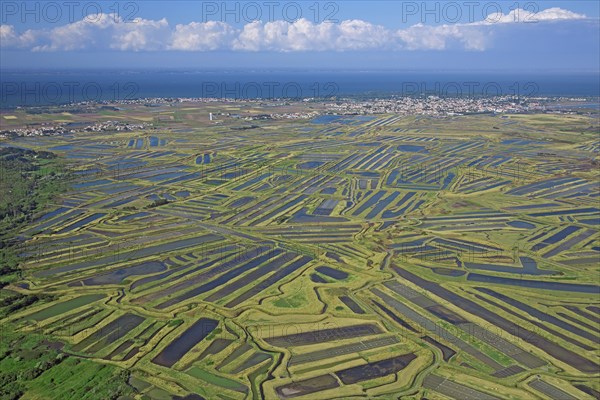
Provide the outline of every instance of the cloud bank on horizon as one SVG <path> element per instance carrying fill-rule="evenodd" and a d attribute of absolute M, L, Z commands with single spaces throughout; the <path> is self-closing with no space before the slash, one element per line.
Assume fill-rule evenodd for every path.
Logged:
<path fill-rule="evenodd" d="M 102 50 L 131 52 L 154 51 L 177 51 L 198 52 L 221 51 L 246 52 L 315 52 L 335 51 L 340 52 L 363 51 L 386 51 L 447 50 L 484 51 L 493 47 L 496 34 L 515 25 L 532 27 L 552 23 L 580 23 L 591 20 L 585 15 L 555 7 L 534 13 L 521 9 L 515 9 L 506 14 L 500 13 L 491 14 L 485 19 L 477 22 L 436 25 L 417 24 L 404 29 L 394 30 L 359 19 L 345 20 L 337 23 L 329 22 L 314 23 L 306 19 L 300 19 L 294 22 L 280 20 L 269 22 L 254 21 L 238 28 L 221 21 L 193 22 L 171 26 L 165 17 L 159 20 L 138 18 L 131 22 L 124 22 L 119 16 L 112 14 L 102 14 L 90 15 L 84 19 L 50 29 L 30 29 L 19 33 L 14 25 L 0 25 L 0 49 L 18 49 L 35 52 Z"/>

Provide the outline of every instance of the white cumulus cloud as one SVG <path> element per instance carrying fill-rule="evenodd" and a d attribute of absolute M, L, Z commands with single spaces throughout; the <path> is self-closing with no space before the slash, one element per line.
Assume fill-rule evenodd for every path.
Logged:
<path fill-rule="evenodd" d="M 406 29 L 397 31 L 396 34 L 401 41 L 403 46 L 408 50 L 444 50 L 455 47 L 470 50 L 482 51 L 487 48 L 490 40 L 490 34 L 486 30 L 465 24 L 430 26 L 421 24 L 417 24 Z"/>
<path fill-rule="evenodd" d="M 506 14 L 500 13 L 491 13 L 482 21 L 473 23 L 473 25 L 504 23 L 531 23 L 547 21 L 556 21 L 573 20 L 586 19 L 585 15 L 575 13 L 571 11 L 555 7 L 551 8 L 540 11 L 527 10 L 518 8 Z"/>
<path fill-rule="evenodd" d="M 345 20 L 338 23 L 329 22 L 315 23 L 303 18 L 293 22 L 281 20 L 269 22 L 254 21 L 238 28 L 223 22 L 213 21 L 171 25 L 166 19 L 154 20 L 138 18 L 127 23 L 116 15 L 104 14 L 90 15 L 82 20 L 50 29 L 27 30 L 19 34 L 13 25 L 0 25 L 0 47 L 46 51 L 112 50 L 117 51 L 185 51 L 196 52 L 221 50 L 253 52 L 262 51 L 286 52 L 329 51 L 357 51 L 380 50 L 399 51 L 459 49 L 473 51 L 484 51 L 493 44 L 494 34 L 502 27 L 509 27 L 513 24 L 531 22 L 566 21 L 588 19 L 585 15 L 554 7 L 538 12 L 516 9 L 506 14 L 500 13 L 490 14 L 485 20 L 469 23 L 434 25 L 417 24 L 404 29 L 394 30 L 359 19 Z"/>
<path fill-rule="evenodd" d="M 21 34 L 18 34 L 15 30 L 14 26 L 10 25 L 0 25 L 0 47 L 15 48 L 22 48 L 31 46 L 36 40 L 36 32 L 32 30 L 28 30 Z"/>
<path fill-rule="evenodd" d="M 363 50 L 375 50 L 387 47 L 393 39 L 392 33 L 384 28 L 361 20 L 347 20 L 337 24 L 329 22 L 314 23 L 306 19 L 300 19 L 294 22 L 278 21 L 263 23 L 258 21 L 245 25 L 238 37 L 233 43 L 233 50 L 258 51 L 280 51 L 284 52 L 305 51 L 340 51 Z"/>
<path fill-rule="evenodd" d="M 192 22 L 188 24 L 178 24 L 172 33 L 167 48 L 171 50 L 190 51 L 209 51 L 227 48 L 236 36 L 237 30 L 225 23 L 217 21 L 209 21 L 204 23 Z"/>
<path fill-rule="evenodd" d="M 112 27 L 111 48 L 122 50 L 139 51 L 160 50 L 164 49 L 164 37 L 170 34 L 169 24 L 167 20 L 164 18 L 158 21 L 141 19 L 137 19 L 129 23 L 117 23 Z"/>
<path fill-rule="evenodd" d="M 557 8 L 551 8 L 537 12 L 521 9 L 511 10 L 508 14 L 498 13 L 489 14 L 484 20 L 470 23 L 445 24 L 436 26 L 417 24 L 405 29 L 396 31 L 397 36 L 402 42 L 407 50 L 445 50 L 451 48 L 462 48 L 466 50 L 481 51 L 488 49 L 492 43 L 495 31 L 501 27 L 510 24 L 521 24 L 541 22 L 576 20 L 587 19 L 585 15 L 577 14 L 568 10 Z"/>

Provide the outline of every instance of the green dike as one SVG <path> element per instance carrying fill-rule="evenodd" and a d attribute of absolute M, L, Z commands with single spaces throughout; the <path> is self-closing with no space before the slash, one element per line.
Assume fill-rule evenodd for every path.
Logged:
<path fill-rule="evenodd" d="M 305 303 L 306 299 L 303 293 L 298 293 L 291 296 L 278 299 L 274 302 L 275 307 L 286 308 L 296 308 L 300 307 Z"/>
<path fill-rule="evenodd" d="M 194 366 L 186 371 L 190 376 L 201 379 L 211 384 L 236 391 L 242 392 L 246 392 L 246 387 L 243 385 L 233 380 L 213 374 L 203 369 Z"/>
<path fill-rule="evenodd" d="M 110 365 L 97 363 L 87 360 L 70 357 L 61 363 L 60 368 L 54 368 L 50 369 L 28 384 L 28 390 L 23 399 L 47 398 L 62 399 L 113 399 L 132 394 L 133 390 L 127 383 L 129 372 Z"/>
<path fill-rule="evenodd" d="M 207 112 L 229 112 L 242 116 L 273 111 L 274 107 L 206 103 L 186 110 L 175 104 L 165 109 L 133 104 L 117 112 L 100 111 L 112 120 L 159 121 L 152 132 L 78 132 L 75 136 L 23 139 L 28 145 L 54 148 L 68 156 L 102 156 L 76 160 L 76 170 L 99 172 L 79 175 L 84 186 L 66 196 L 66 208 L 79 208 L 85 215 L 60 209 L 47 220 L 20 226 L 26 235 L 38 231 L 37 244 L 54 246 L 38 260 L 31 259 L 5 280 L 19 279 L 21 284 L 0 290 L 0 316 L 8 315 L 16 328 L 34 337 L 11 345 L 15 352 L 0 366 L 9 384 L 19 383 L 26 399 L 111 398 L 118 390 L 128 369 L 133 393 L 120 395 L 120 399 L 166 399 L 196 393 L 208 399 L 273 399 L 281 386 L 419 350 L 419 362 L 401 373 L 336 388 L 335 397 L 414 398 L 430 395 L 421 383 L 431 372 L 508 400 L 535 396 L 526 385 L 533 373 L 575 396 L 578 383 L 598 389 L 596 376 L 579 374 L 569 363 L 559 363 L 523 342 L 517 346 L 547 361 L 547 366 L 503 378 L 492 377 L 494 369 L 442 337 L 438 340 L 459 353 L 444 363 L 436 347 L 426 344 L 398 321 L 417 327 L 408 315 L 390 309 L 397 321 L 374 309 L 371 287 L 400 279 L 393 269 L 399 267 L 476 302 L 474 287 L 488 286 L 467 281 L 468 263 L 514 265 L 518 256 L 530 256 L 543 268 L 562 272 L 548 280 L 587 283 L 597 271 L 594 265 L 560 266 L 566 260 L 590 257 L 598 234 L 550 258 L 531 248 L 542 239 L 528 240 L 570 224 L 597 232 L 597 227 L 585 222 L 593 217 L 529 217 L 530 213 L 561 209 L 588 207 L 593 198 L 586 194 L 567 198 L 569 186 L 557 185 L 555 200 L 506 194 L 508 190 L 547 179 L 549 161 L 557 174 L 597 181 L 598 173 L 590 170 L 596 135 L 574 140 L 574 146 L 559 142 L 508 144 L 502 142 L 565 135 L 573 117 L 539 117 L 553 131 L 547 132 L 501 124 L 512 118 L 488 115 L 450 118 L 404 117 L 391 124 L 379 124 L 397 116 L 375 116 L 376 126 L 357 124 L 318 127 L 302 120 L 256 121 L 257 129 L 239 129 L 247 123 L 223 116 L 218 124 L 207 124 Z M 218 299 L 219 287 L 162 312 L 154 307 L 159 291 L 169 299 L 182 294 L 177 285 L 211 271 L 188 289 L 217 280 L 225 271 L 220 263 L 200 268 L 206 261 L 227 254 L 240 266 L 256 256 L 250 249 L 267 243 L 275 249 L 311 256 L 315 260 L 235 307 L 223 307 L 232 298 L 273 278 L 277 264 L 263 265 L 264 276 L 249 270 L 222 285 L 237 286 L 230 296 Z M 372 349 L 359 348 L 361 337 L 344 339 L 344 344 L 358 345 L 353 353 L 286 368 L 287 353 L 299 356 L 333 348 L 325 329 L 352 326 L 368 322 L 403 340 L 396 345 Z M 577 325 L 587 319 L 562 307 L 568 305 L 594 318 L 600 301 L 580 294 L 526 291 L 506 286 L 507 295 L 547 313 L 565 313 Z M 504 368 L 516 362 L 481 331 L 473 336 L 470 324 L 460 329 L 443 318 L 444 310 L 431 314 L 426 300 L 410 310 L 428 315 L 432 326 L 454 334 Z M 224 323 L 184 355 L 179 368 L 160 367 L 150 361 L 171 345 L 192 322 L 207 316 Z M 134 331 L 120 330 L 97 341 L 83 360 L 71 353 L 50 369 L 46 363 L 61 352 L 40 342 L 65 340 L 65 352 L 92 335 L 100 335 L 126 312 L 149 320 Z M 168 263 L 169 271 L 126 279 L 122 285 L 68 286 L 105 272 L 119 274 L 134 259 L 149 259 Z M 454 302 L 405 281 L 422 296 L 441 304 L 466 320 L 504 338 L 510 331 L 485 322 Z M 273 360 L 236 372 L 244 358 L 217 369 L 235 350 L 239 341 L 272 354 Z M 267 339 L 297 333 L 313 335 L 318 343 L 307 346 L 289 344 L 291 351 L 265 344 Z M 446 189 L 425 192 L 418 190 L 439 167 L 457 174 Z M 346 280 L 315 283 L 309 277 L 322 265 L 350 273 Z M 490 310 L 523 328 L 531 327 L 518 308 L 500 309 L 492 305 Z M 331 199 L 339 202 L 331 216 L 347 218 L 343 224 L 319 215 L 301 219 Z M 473 190 L 479 178 L 490 179 L 489 184 L 507 179 L 512 183 L 486 191 Z M 357 315 L 342 304 L 340 297 L 349 295 L 364 307 L 365 314 Z M 98 211 L 110 213 L 99 222 L 64 230 Z M 398 151 L 412 141 L 428 147 L 429 155 Z M 37 116 L 16 109 L 21 121 L 43 122 L 57 116 Z M 149 133 L 169 140 L 165 148 L 148 147 Z M 368 205 L 360 215 L 352 215 L 380 190 L 387 191 L 378 203 Z M 208 233 L 224 237 L 216 242 L 184 242 Z M 284 209 L 286 196 L 308 196 L 301 204 Z M 535 228 L 496 224 L 496 219 L 530 222 Z M 79 306 L 80 297 L 103 292 L 107 297 Z M 171 201 L 147 211 L 151 194 Z M 297 169 L 298 163 L 327 160 L 322 168 Z M 73 121 L 103 121 L 92 113 L 73 115 Z M 550 333 L 543 336 L 574 352 L 569 342 Z M 198 155 L 211 153 L 211 164 L 194 164 Z M 391 192 L 398 194 L 392 202 L 377 209 Z M 145 143 L 140 150 L 126 144 L 139 139 Z M 329 392 L 314 392 L 307 397 L 324 399 Z M 520 177 L 512 178 L 517 161 L 521 161 Z M 581 355 L 592 360 L 596 354 L 582 348 Z M 169 119 L 177 107 L 181 124 Z M 495 160 L 502 161 L 502 169 L 488 168 Z M 253 183 L 254 178 L 271 172 L 272 176 Z M 227 347 L 212 346 L 219 339 L 227 341 Z M 580 118 L 582 131 L 592 120 Z M 465 272 L 462 276 L 445 275 L 448 271 Z M 37 376 L 29 378 L 18 363 Z M 573 195 L 587 184 L 575 184 Z M 397 181 L 401 174 L 410 185 Z M 179 181 L 178 174 L 191 174 Z M 111 360 L 101 358 L 115 352 Z M 41 350 L 51 358 L 39 357 Z M 114 338 L 110 346 L 99 348 Z"/>
<path fill-rule="evenodd" d="M 68 178 L 64 171 L 62 160 L 56 157 L 53 153 L 45 151 L 35 151 L 10 147 L 0 148 L 0 213 L 0 288 L 18 279 L 20 274 L 18 267 L 20 262 L 14 238 L 18 232 L 49 204 L 59 194 L 66 190 Z"/>
<path fill-rule="evenodd" d="M 90 295 L 85 295 L 63 302 L 56 304 L 29 315 L 24 319 L 39 321 L 47 319 L 70 311 L 83 306 L 99 300 L 107 296 L 104 294 L 88 294 Z"/>
<path fill-rule="evenodd" d="M 0 342 L 0 399 L 7 399 L 109 399 L 130 394 L 133 390 L 127 385 L 128 373 L 116 367 L 97 363 L 87 360 L 67 356 L 59 351 L 60 345 L 51 342 L 36 335 L 17 333 L 9 325 L 4 325 Z"/>

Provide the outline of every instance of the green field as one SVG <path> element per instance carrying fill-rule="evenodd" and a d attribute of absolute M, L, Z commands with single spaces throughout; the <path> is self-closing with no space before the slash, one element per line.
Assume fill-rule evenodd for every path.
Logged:
<path fill-rule="evenodd" d="M 0 202 L 3 266 L 0 311 L 2 318 L 1 398 L 52 399 L 168 399 L 196 395 L 209 399 L 457 398 L 494 399 L 592 399 L 600 396 L 600 211 L 598 112 L 517 114 L 481 114 L 445 117 L 378 115 L 334 117 L 325 103 L 185 102 L 148 107 L 142 104 L 77 113 L 28 113 L 26 108 L 0 113 L 0 118 L 12 128 L 55 120 L 86 124 L 113 121 L 144 125 L 132 130 L 80 130 L 71 135 L 22 137 L 3 140 L 0 145 L 34 150 L 17 158 L 3 149 L 1 193 L 11 193 Z M 310 118 L 249 119 L 262 114 L 306 113 Z"/>

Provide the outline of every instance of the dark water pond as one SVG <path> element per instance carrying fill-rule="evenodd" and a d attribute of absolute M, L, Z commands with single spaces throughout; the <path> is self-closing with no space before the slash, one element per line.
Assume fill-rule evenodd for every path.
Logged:
<path fill-rule="evenodd" d="M 168 367 L 172 366 L 191 349 L 198 343 L 211 333 L 218 325 L 218 321 L 207 318 L 201 318 L 177 338 L 171 342 L 168 346 L 151 361 L 154 363 L 163 366 Z"/>
<path fill-rule="evenodd" d="M 408 354 L 388 359 L 342 370 L 336 373 L 336 374 L 344 384 L 350 384 L 389 375 L 397 372 L 407 367 L 410 362 L 417 358 L 413 353 Z"/>
<path fill-rule="evenodd" d="M 521 221 L 509 221 L 511 222 L 507 222 L 507 225 L 517 228 L 522 229 L 531 229 L 535 228 L 535 225 L 527 222 Z"/>
<path fill-rule="evenodd" d="M 485 275 L 474 273 L 470 273 L 467 280 L 472 281 L 515 286 L 518 286 L 530 288 L 548 290 L 567 291 L 581 293 L 585 293 L 600 294 L 600 286 L 594 285 L 579 284 L 530 280 L 526 280 Z"/>
<path fill-rule="evenodd" d="M 337 280 L 347 279 L 348 275 L 347 273 L 330 267 L 325 266 L 321 266 L 316 268 L 318 272 Z"/>
<path fill-rule="evenodd" d="M 134 266 L 118 269 L 105 274 L 98 275 L 87 279 L 82 282 L 87 286 L 91 286 L 122 283 L 128 276 L 143 275 L 150 274 L 166 270 L 166 266 L 162 262 L 154 261 L 146 262 Z"/>
<path fill-rule="evenodd" d="M 424 146 L 414 145 L 399 145 L 397 149 L 404 152 L 409 152 L 426 153 L 428 152 L 426 148 Z"/>

